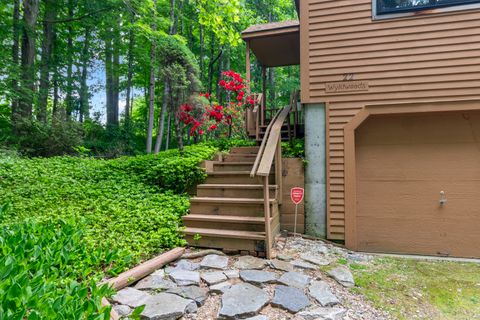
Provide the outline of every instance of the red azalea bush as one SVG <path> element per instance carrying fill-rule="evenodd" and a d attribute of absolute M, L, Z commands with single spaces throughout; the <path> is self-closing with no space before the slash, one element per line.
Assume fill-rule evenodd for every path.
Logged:
<path fill-rule="evenodd" d="M 255 102 L 252 96 L 245 96 L 246 83 L 240 74 L 233 71 L 223 71 L 222 78 L 219 82 L 219 86 L 225 91 L 228 102 L 223 106 L 214 102 L 214 98 L 209 92 L 199 93 L 199 97 L 204 97 L 203 101 L 208 100 L 208 103 L 204 103 L 202 110 L 197 110 L 192 104 L 185 104 L 180 106 L 178 114 L 179 119 L 188 129 L 189 135 L 198 137 L 208 133 L 216 132 L 217 136 L 224 134 L 230 138 L 233 132 L 242 134 L 243 130 L 243 109 L 253 106 Z"/>

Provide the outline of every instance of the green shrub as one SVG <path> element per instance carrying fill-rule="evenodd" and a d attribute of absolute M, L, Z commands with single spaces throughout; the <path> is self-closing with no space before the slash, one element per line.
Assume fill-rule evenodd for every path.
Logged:
<path fill-rule="evenodd" d="M 300 158 L 304 159 L 305 157 L 305 140 L 303 139 L 297 139 L 292 142 L 293 143 L 287 142 L 283 142 L 282 145 L 282 153 L 283 157 L 290 158 Z"/>
<path fill-rule="evenodd" d="M 256 144 L 254 140 L 234 139 L 230 139 L 225 138 L 221 139 L 217 139 L 208 141 L 206 144 L 217 148 L 222 151 L 227 151 L 232 148 L 234 147 L 255 146 Z"/>
<path fill-rule="evenodd" d="M 83 242 L 83 229 L 75 222 L 40 222 L 26 221 L 18 224 L 4 225 L 0 231 L 0 319 L 109 319 L 110 308 L 101 307 L 101 298 L 110 295 L 111 291 L 107 286 L 97 287 L 96 282 L 100 280 L 103 272 L 108 270 L 114 261 L 117 266 L 121 266 L 121 258 L 117 252 L 104 248 L 97 247 L 94 251 Z"/>
<path fill-rule="evenodd" d="M 178 149 L 173 149 L 154 155 L 146 155 L 134 157 L 122 157 L 114 160 L 108 161 L 108 166 L 115 171 L 120 171 L 131 176 L 134 176 L 146 183 L 157 186 L 164 190 L 171 190 L 178 193 L 182 193 L 204 180 L 206 176 L 204 170 L 199 167 L 200 161 L 212 158 L 218 150 L 216 147 L 203 144 L 185 147 L 183 156 L 181 156 Z"/>

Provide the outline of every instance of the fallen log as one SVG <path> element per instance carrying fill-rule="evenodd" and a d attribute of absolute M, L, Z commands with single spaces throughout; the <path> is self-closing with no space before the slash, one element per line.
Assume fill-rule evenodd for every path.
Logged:
<path fill-rule="evenodd" d="M 110 314 L 110 320 L 119 320 L 120 318 L 120 317 L 116 311 L 112 308 Z M 105 298 L 102 298 L 102 306 L 105 307 L 111 306 L 110 302 Z"/>
<path fill-rule="evenodd" d="M 139 280 L 154 272 L 154 271 L 171 262 L 176 260 L 181 257 L 185 250 L 185 248 L 175 248 L 141 264 L 127 271 L 122 273 L 116 277 L 108 280 L 101 284 L 108 283 L 114 290 L 119 290 L 124 288 L 130 284 Z"/>
<path fill-rule="evenodd" d="M 147 276 L 152 273 L 156 270 L 171 262 L 176 260 L 181 257 L 185 250 L 185 248 L 175 248 L 141 264 L 127 271 L 122 273 L 116 277 L 104 281 L 99 285 L 107 284 L 117 291 L 124 288 L 130 284 L 139 280 Z M 120 317 L 116 311 L 112 308 L 110 315 L 110 320 L 120 320 Z M 102 306 L 109 306 L 111 305 L 106 298 L 102 298 Z"/>

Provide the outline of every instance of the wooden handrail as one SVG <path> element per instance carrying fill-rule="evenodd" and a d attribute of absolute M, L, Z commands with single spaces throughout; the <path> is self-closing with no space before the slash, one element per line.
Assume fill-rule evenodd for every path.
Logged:
<path fill-rule="evenodd" d="M 265 232 L 265 247 L 267 260 L 271 258 L 271 253 L 273 238 L 272 236 L 271 223 L 270 196 L 269 177 L 274 157 L 275 159 L 275 178 L 278 190 L 278 204 L 281 204 L 282 195 L 282 170 L 281 147 L 281 128 L 291 109 L 291 104 L 277 112 L 267 128 L 251 172 L 251 176 L 262 176 L 263 180 L 264 204 Z"/>
<path fill-rule="evenodd" d="M 272 221 L 271 217 L 269 177 L 272 167 L 275 158 L 275 182 L 277 186 L 278 204 L 282 204 L 283 191 L 282 170 L 281 129 L 283 125 L 293 108 L 296 108 L 296 100 L 292 97 L 289 105 L 278 111 L 273 118 L 267 127 L 250 174 L 250 177 L 261 176 L 263 181 L 264 203 L 265 233 L 265 246 L 267 259 L 271 259 L 271 252 L 273 240 L 271 226 Z M 262 107 L 261 111 L 262 115 L 264 111 Z M 257 129 L 257 137 L 259 132 Z M 290 124 L 289 129 L 290 132 Z"/>
<path fill-rule="evenodd" d="M 265 144 L 264 150 L 260 150 L 256 158 L 261 158 L 260 162 L 256 171 L 253 175 L 262 176 L 269 176 L 275 155 L 276 150 L 277 146 L 280 142 L 281 138 L 281 129 L 291 109 L 291 105 L 290 105 L 280 110 L 274 120 L 272 120 L 271 124 L 273 123 L 268 133 L 268 135 L 266 131 L 262 144 L 266 141 L 266 146 Z"/>
<path fill-rule="evenodd" d="M 255 177 L 257 175 L 257 171 L 258 167 L 259 166 L 262 159 L 267 142 L 268 137 L 270 134 L 271 129 L 274 123 L 281 111 L 279 111 L 274 117 L 266 129 L 264 137 L 262 140 L 259 150 L 251 171 L 250 175 L 251 177 Z"/>

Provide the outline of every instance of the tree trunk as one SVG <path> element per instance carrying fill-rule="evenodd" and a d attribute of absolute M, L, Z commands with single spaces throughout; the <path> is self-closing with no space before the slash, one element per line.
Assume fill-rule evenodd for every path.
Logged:
<path fill-rule="evenodd" d="M 18 107 L 19 118 L 23 120 L 31 119 L 32 113 L 35 89 L 35 28 L 38 16 L 39 6 L 39 0 L 25 0 L 23 3 L 23 19 L 22 38 L 21 61 L 21 78 L 20 97 Z"/>
<path fill-rule="evenodd" d="M 175 116 L 174 119 L 176 120 L 174 120 L 176 135 L 177 142 L 180 153 L 181 154 L 183 155 L 183 143 L 182 128 L 181 123 L 179 117 Z M 178 110 L 177 111 L 178 113 Z"/>
<path fill-rule="evenodd" d="M 164 80 L 164 91 L 161 112 L 159 119 L 158 125 L 157 136 L 155 145 L 154 149 L 154 153 L 157 154 L 161 149 L 162 142 L 163 138 L 165 117 L 168 105 L 168 100 L 169 94 L 171 97 L 171 92 L 169 83 L 167 79 L 168 75 L 164 75 L 165 79 Z M 178 15 L 176 18 L 175 11 L 175 0 L 170 0 L 170 14 L 171 26 L 169 32 L 171 36 L 177 33 Z M 179 3 L 182 4 L 182 2 Z"/>
<path fill-rule="evenodd" d="M 20 18 L 20 0 L 14 0 L 13 22 L 13 26 L 12 53 L 12 64 L 13 68 L 12 73 L 12 84 L 11 82 L 12 90 L 12 95 L 11 99 L 12 105 L 12 122 L 14 129 L 16 126 L 15 124 L 18 117 L 18 67 L 19 63 L 20 41 L 20 33 L 21 29 Z"/>
<path fill-rule="evenodd" d="M 120 27 L 120 23 L 117 19 L 114 29 L 113 55 L 112 81 L 112 103 L 113 111 L 112 109 L 113 117 L 111 124 L 118 126 L 119 122 L 119 102 L 120 80 L 120 50 L 121 42 Z"/>
<path fill-rule="evenodd" d="M 203 84 L 204 78 L 204 42 L 203 27 L 200 23 L 199 28 L 199 32 L 200 50 L 199 64 L 200 70 L 200 80 Z"/>
<path fill-rule="evenodd" d="M 133 103 L 131 99 L 131 94 L 133 74 L 134 47 L 135 43 L 135 35 L 132 26 L 130 27 L 129 34 L 128 60 L 127 82 L 126 87 L 126 97 L 125 116 L 125 120 L 127 124 L 129 123 L 131 114 L 130 110 Z M 134 20 L 132 17 L 131 22 L 133 26 Z"/>
<path fill-rule="evenodd" d="M 211 52 L 210 59 L 210 60 L 208 68 L 208 92 L 212 94 L 213 86 L 213 80 L 214 68 L 217 61 L 222 57 L 223 52 L 222 48 L 216 57 L 214 55 L 214 47 L 215 49 L 214 42 L 214 38 L 212 34 Z"/>
<path fill-rule="evenodd" d="M 168 111 L 167 128 L 167 133 L 165 146 L 165 150 L 168 150 L 169 148 L 170 137 L 171 127 L 171 120 L 172 112 L 174 111 L 170 111 L 169 113 Z"/>
<path fill-rule="evenodd" d="M 106 31 L 105 38 L 105 70 L 106 80 L 105 84 L 106 90 L 106 104 L 107 122 L 107 126 L 114 123 L 113 99 L 114 101 L 113 92 L 113 60 L 112 39 L 111 34 L 112 30 L 109 26 Z"/>
<path fill-rule="evenodd" d="M 89 118 L 89 96 L 87 80 L 88 72 L 88 68 L 90 57 L 89 58 L 90 42 L 90 31 L 91 31 L 90 27 L 85 27 L 84 40 L 84 44 L 82 52 L 82 65 L 80 91 L 80 113 L 79 118 L 80 122 L 84 122 L 85 118 Z"/>
<path fill-rule="evenodd" d="M 52 61 L 52 53 L 54 34 L 54 26 L 52 22 L 56 19 L 56 9 L 55 0 L 45 0 L 45 11 L 43 25 L 43 34 L 42 49 L 40 71 L 39 97 L 38 104 L 38 112 L 37 116 L 39 121 L 45 124 L 47 121 L 47 108 L 50 83 L 50 69 Z"/>
<path fill-rule="evenodd" d="M 150 65 L 149 88 L 149 103 L 148 124 L 147 135 L 146 152 L 151 154 L 152 150 L 153 131 L 154 123 L 154 113 L 155 91 L 155 71 L 156 49 L 156 45 L 155 41 L 152 41 L 150 51 Z M 157 2 L 158 1 L 154 0 L 155 15 L 157 11 Z M 152 30 L 156 31 L 157 27 L 155 23 L 152 26 Z"/>
<path fill-rule="evenodd" d="M 59 118 L 59 67 L 57 61 L 59 60 L 57 52 L 58 48 L 58 37 L 56 33 L 54 33 L 53 45 L 52 52 L 53 61 L 55 61 L 55 62 L 52 67 L 53 67 L 53 97 L 52 120 L 52 125 L 55 125 L 56 122 Z"/>
<path fill-rule="evenodd" d="M 165 81 L 164 86 L 163 102 L 162 103 L 161 113 L 159 119 L 157 136 L 154 151 L 155 154 L 159 153 L 161 149 L 163 137 L 164 130 L 165 116 L 168 105 L 169 86 L 168 81 Z"/>
<path fill-rule="evenodd" d="M 178 21 L 175 18 L 175 0 L 170 0 L 170 27 L 169 34 L 176 34 L 177 30 L 177 25 Z"/>
<path fill-rule="evenodd" d="M 73 36 L 74 38 L 73 32 L 74 32 L 72 23 L 69 23 L 67 30 L 68 31 L 67 36 L 67 82 L 66 105 L 66 116 L 67 120 L 70 120 L 74 108 L 73 99 L 73 62 L 74 64 L 73 57 L 74 53 L 73 44 Z M 74 0 L 68 0 L 68 19 L 73 19 L 74 13 Z"/>

